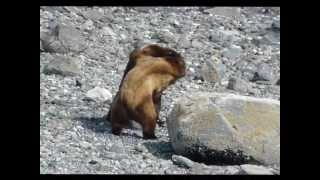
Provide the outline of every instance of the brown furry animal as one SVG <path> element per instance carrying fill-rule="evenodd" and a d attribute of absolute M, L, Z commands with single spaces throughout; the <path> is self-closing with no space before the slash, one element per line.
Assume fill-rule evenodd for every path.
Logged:
<path fill-rule="evenodd" d="M 119 89 L 115 97 L 117 97 L 119 93 L 124 79 L 128 72 L 136 65 L 147 60 L 155 60 L 155 58 L 144 58 L 148 56 L 155 57 L 163 57 L 167 55 L 165 54 L 172 51 L 172 50 L 168 48 L 164 48 L 159 46 L 155 44 L 150 44 L 152 45 L 142 46 L 144 47 L 139 47 L 132 51 L 129 56 L 129 60 L 127 64 L 118 89 Z M 155 98 L 157 114 L 159 114 L 159 112 L 161 108 L 161 94 L 160 94 L 156 97 Z M 110 108 L 106 118 L 108 120 L 110 120 L 111 114 L 111 108 Z M 157 119 L 158 121 L 158 116 Z"/>
<path fill-rule="evenodd" d="M 163 48 L 157 45 L 149 45 L 139 50 L 133 51 L 130 55 L 130 60 L 128 64 L 122 80 L 117 94 L 115 97 L 110 109 L 110 118 L 112 126 L 112 133 L 118 136 L 121 132 L 122 128 L 129 126 L 129 120 L 134 120 L 142 126 L 143 130 L 143 136 L 145 139 L 156 138 L 154 132 L 159 113 L 160 105 L 160 99 L 162 91 L 166 89 L 169 85 L 174 83 L 178 79 L 184 76 L 186 69 L 184 60 L 180 54 L 169 48 Z"/>

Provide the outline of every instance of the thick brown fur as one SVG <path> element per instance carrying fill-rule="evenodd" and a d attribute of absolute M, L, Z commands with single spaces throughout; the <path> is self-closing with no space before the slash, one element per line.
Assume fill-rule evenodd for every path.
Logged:
<path fill-rule="evenodd" d="M 147 60 L 156 60 L 153 58 L 144 58 L 149 56 L 154 57 L 162 57 L 166 56 L 166 53 L 174 51 L 172 49 L 166 48 L 161 47 L 155 44 L 150 44 L 152 45 L 142 46 L 144 47 L 139 47 L 132 51 L 129 56 L 129 60 L 127 64 L 121 80 L 120 84 L 118 88 L 118 91 L 115 97 L 115 99 L 118 95 L 124 79 L 129 71 L 138 64 L 139 64 Z M 156 96 L 155 98 L 156 104 L 156 108 L 158 115 L 161 108 L 161 94 L 158 94 L 157 98 Z M 106 117 L 106 118 L 109 122 L 111 119 L 111 107 Z"/>
<path fill-rule="evenodd" d="M 130 59 L 119 87 L 119 90 L 115 97 L 110 109 L 109 117 L 111 121 L 112 129 L 112 133 L 116 135 L 120 135 L 122 128 L 129 126 L 129 120 L 134 120 L 142 126 L 143 130 L 143 137 L 147 139 L 152 138 L 156 138 L 154 132 L 159 114 L 162 91 L 172 84 L 178 79 L 184 76 L 186 69 L 183 57 L 172 49 L 167 48 L 163 48 L 157 45 L 149 45 L 143 48 L 133 51 L 130 55 Z"/>

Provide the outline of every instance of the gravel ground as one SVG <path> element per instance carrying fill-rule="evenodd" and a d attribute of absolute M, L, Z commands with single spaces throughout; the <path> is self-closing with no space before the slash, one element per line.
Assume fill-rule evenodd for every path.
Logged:
<path fill-rule="evenodd" d="M 86 174 L 187 174 L 191 172 L 188 168 L 179 166 L 173 163 L 172 158 L 173 152 L 170 144 L 165 121 L 174 103 L 176 98 L 193 91 L 224 92 L 229 92 L 257 97 L 265 97 L 280 100 L 280 8 L 240 8 L 229 13 L 222 12 L 224 16 L 214 15 L 220 13 L 211 8 L 203 7 L 153 7 L 129 7 L 40 7 L 40 32 L 47 32 L 56 23 L 64 24 L 74 27 L 80 31 L 86 42 L 86 50 L 78 53 L 67 52 L 67 56 L 76 58 L 81 68 L 76 76 L 62 76 L 58 74 L 47 74 L 42 72 L 45 67 L 53 58 L 55 53 L 40 51 L 40 172 L 44 174 L 50 173 L 57 174 L 69 173 Z M 150 42 L 173 48 L 180 52 L 186 58 L 188 69 L 187 76 L 166 90 L 162 99 L 160 118 L 163 124 L 156 129 L 157 140 L 143 140 L 141 130 L 137 129 L 125 129 L 123 136 L 115 136 L 111 134 L 110 124 L 104 121 L 103 117 L 108 112 L 110 101 L 102 102 L 91 101 L 85 98 L 88 91 L 96 87 L 105 88 L 115 95 L 130 53 L 136 42 Z M 219 73 L 219 83 L 207 82 L 201 74 L 202 68 L 208 60 L 217 61 L 219 65 L 215 67 Z M 237 82 L 241 85 L 228 85 L 228 80 L 236 76 L 240 81 L 232 79 L 233 83 Z"/>

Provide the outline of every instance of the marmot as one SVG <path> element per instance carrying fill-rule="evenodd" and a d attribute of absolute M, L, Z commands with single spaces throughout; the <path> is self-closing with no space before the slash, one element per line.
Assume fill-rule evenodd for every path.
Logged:
<path fill-rule="evenodd" d="M 186 67 L 183 57 L 175 51 L 169 48 L 164 48 L 153 44 L 133 51 L 130 55 L 130 59 L 127 65 L 126 69 L 119 87 L 119 90 L 114 99 L 107 118 L 111 119 L 112 131 L 113 134 L 118 135 L 121 133 L 122 128 L 127 127 L 129 123 L 129 120 L 134 120 L 142 126 L 143 130 L 143 138 L 147 139 L 156 138 L 154 132 L 160 109 L 160 100 L 162 91 L 166 89 L 169 85 L 174 83 L 178 79 L 185 75 Z"/>

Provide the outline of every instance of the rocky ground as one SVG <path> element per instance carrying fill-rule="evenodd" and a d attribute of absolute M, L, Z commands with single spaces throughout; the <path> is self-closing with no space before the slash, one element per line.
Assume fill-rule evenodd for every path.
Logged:
<path fill-rule="evenodd" d="M 251 165 L 231 166 L 212 166 L 201 164 L 190 168 L 188 159 L 178 158 L 174 153 L 170 144 L 166 124 L 166 119 L 176 99 L 185 93 L 198 91 L 215 92 L 225 92 L 256 97 L 262 97 L 280 100 L 280 8 L 220 8 L 198 7 L 65 7 L 40 7 L 40 172 L 45 174 L 50 173 L 107 174 L 241 174 L 264 171 L 256 167 L 250 169 Z M 121 137 L 111 134 L 110 124 L 104 121 L 103 117 L 108 112 L 111 96 L 115 95 L 130 53 L 137 44 L 142 43 L 156 43 L 166 47 L 174 48 L 184 56 L 187 63 L 187 75 L 165 91 L 162 101 L 162 107 L 160 117 L 162 123 L 156 129 L 157 140 L 143 140 L 141 130 L 137 129 L 126 129 Z M 98 94 L 91 95 L 89 91 L 99 86 Z"/>

